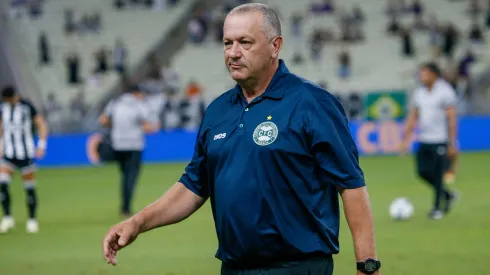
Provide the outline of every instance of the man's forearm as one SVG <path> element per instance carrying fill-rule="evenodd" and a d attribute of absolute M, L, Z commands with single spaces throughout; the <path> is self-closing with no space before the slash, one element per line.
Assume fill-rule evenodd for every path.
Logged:
<path fill-rule="evenodd" d="M 368 258 L 376 258 L 375 238 L 373 218 L 372 215 L 367 191 L 365 187 L 352 189 L 346 189 L 341 192 L 344 207 L 344 211 L 353 239 L 355 249 L 356 259 L 358 261 L 362 261 Z"/>
<path fill-rule="evenodd" d="M 449 117 L 448 122 L 449 129 L 448 130 L 449 138 L 449 142 L 454 145 L 455 145 L 456 140 L 457 126 L 457 118 L 455 114 L 451 114 Z"/>
<path fill-rule="evenodd" d="M 182 184 L 182 183 L 178 182 L 159 199 L 142 210 L 130 219 L 137 223 L 137 224 L 140 229 L 140 233 L 146 232 L 155 228 L 180 222 L 181 221 L 188 217 L 197 210 L 204 204 L 205 199 L 198 196 L 188 189 Z"/>
<path fill-rule="evenodd" d="M 36 126 L 38 129 L 39 139 L 42 140 L 46 140 L 48 136 L 48 128 L 47 123 L 43 120 L 45 119 L 39 119 Z"/>
<path fill-rule="evenodd" d="M 406 121 L 404 137 L 405 142 L 409 142 L 411 138 L 412 134 L 413 131 L 416 125 L 417 117 L 417 113 L 416 111 L 412 111 L 408 116 L 407 120 Z"/>

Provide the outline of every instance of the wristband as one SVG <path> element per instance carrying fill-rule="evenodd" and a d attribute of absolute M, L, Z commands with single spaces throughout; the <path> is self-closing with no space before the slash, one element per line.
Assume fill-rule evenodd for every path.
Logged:
<path fill-rule="evenodd" d="M 41 138 L 38 142 L 37 147 L 38 145 L 38 148 L 42 149 L 46 149 L 47 145 L 47 144 L 46 140 L 42 139 Z"/>

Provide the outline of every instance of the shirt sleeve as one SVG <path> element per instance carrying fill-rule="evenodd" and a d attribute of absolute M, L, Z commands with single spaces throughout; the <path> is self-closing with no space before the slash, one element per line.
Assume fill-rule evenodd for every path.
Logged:
<path fill-rule="evenodd" d="M 147 122 L 151 120 L 151 115 L 150 108 L 149 104 L 141 104 L 141 119 L 144 123 L 145 121 Z"/>
<path fill-rule="evenodd" d="M 310 108 L 307 125 L 307 130 L 309 137 L 310 149 L 322 171 L 327 181 L 339 187 L 347 189 L 351 189 L 365 186 L 364 176 L 359 164 L 357 147 L 351 135 L 345 113 L 339 101 L 329 94 L 325 93 L 323 98 L 313 103 L 314 108 Z"/>
<path fill-rule="evenodd" d="M 418 97 L 419 92 L 418 92 L 419 90 L 418 89 L 414 91 L 411 97 L 409 108 L 412 109 L 419 108 L 420 106 L 419 100 Z"/>
<path fill-rule="evenodd" d="M 110 117 L 112 114 L 114 102 L 112 101 L 110 101 L 105 108 L 103 112 L 103 114 Z"/>
<path fill-rule="evenodd" d="M 38 115 L 38 111 L 37 110 L 31 103 L 27 102 L 27 104 L 26 104 L 28 107 L 30 111 L 31 118 L 33 118 L 37 116 Z"/>
<path fill-rule="evenodd" d="M 195 147 L 192 159 L 185 169 L 185 173 L 181 177 L 179 181 L 187 188 L 199 196 L 205 198 L 209 197 L 208 178 L 208 174 L 206 168 L 206 163 L 207 159 L 204 144 L 204 139 L 201 130 L 203 127 L 201 124 L 201 128 L 196 139 Z"/>
<path fill-rule="evenodd" d="M 457 103 L 457 100 L 456 93 L 452 87 L 447 87 L 446 92 L 444 97 L 443 102 L 445 108 L 454 107 L 456 107 Z"/>

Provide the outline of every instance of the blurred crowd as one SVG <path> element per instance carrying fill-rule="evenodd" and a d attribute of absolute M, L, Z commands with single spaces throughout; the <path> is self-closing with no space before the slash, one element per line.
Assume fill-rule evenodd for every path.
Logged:
<path fill-rule="evenodd" d="M 69 103 L 69 108 L 76 120 L 82 120 L 90 110 L 85 98 L 85 87 L 96 86 L 109 71 L 117 72 L 124 81 L 138 84 L 148 94 L 147 98 L 155 118 L 161 120 L 163 127 L 168 129 L 197 127 L 208 102 L 204 99 L 202 85 L 191 79 L 184 84 L 179 75 L 169 62 L 162 63 L 157 56 L 152 56 L 147 60 L 150 70 L 140 79 L 131 79 L 126 76 L 128 69 L 127 59 L 131 51 L 122 38 L 117 38 L 111 48 L 101 47 L 94 52 L 92 62 L 88 64 L 82 64 L 82 59 L 77 51 L 71 51 L 65 54 L 66 82 L 78 90 Z M 463 26 L 457 22 L 443 21 L 425 7 L 424 2 L 430 0 L 387 0 L 384 12 L 387 22 L 384 35 L 399 41 L 401 58 L 416 59 L 418 54 L 414 36 L 423 32 L 429 37 L 427 47 L 430 51 L 432 59 L 436 61 L 443 60 L 443 76 L 462 95 L 468 91 L 468 80 L 471 76 L 471 66 L 480 59 L 476 49 L 486 45 L 485 31 L 490 29 L 490 1 L 476 0 L 464 0 L 469 4 L 464 11 L 473 23 L 469 26 Z M 298 11 L 291 14 L 279 14 L 284 23 L 289 25 L 289 36 L 295 49 L 290 61 L 296 64 L 307 62 L 321 62 L 323 58 L 323 50 L 326 45 L 354 45 L 363 43 L 367 39 L 364 27 L 366 21 L 370 20 L 362 5 L 346 6 L 339 1 L 329 0 L 308 1 L 306 12 Z M 222 4 L 212 10 L 196 10 L 187 26 L 188 42 L 197 46 L 212 43 L 222 46 L 223 24 L 227 13 L 237 5 L 252 1 L 245 0 L 223 0 Z M 68 7 L 64 12 L 62 25 L 65 36 L 75 36 L 98 35 L 104 31 L 104 15 L 99 10 L 88 13 L 82 13 Z M 112 0 L 114 10 L 119 11 L 135 9 L 163 10 L 178 4 L 179 0 Z M 27 16 L 35 19 L 43 15 L 43 3 L 50 0 L 12 0 L 9 13 L 12 17 Z M 353 67 L 355 63 L 347 46 L 341 48 L 336 57 L 337 63 L 337 76 L 341 79 L 353 78 Z M 50 45 L 49 33 L 41 32 L 38 41 L 39 62 L 41 66 L 51 66 L 53 51 Z M 62 111 L 63 107 L 53 91 L 47 98 L 45 110 L 49 120 L 54 123 L 63 120 Z M 347 95 L 349 117 L 356 117 L 362 113 L 362 100 L 360 94 L 355 93 Z M 305 27 L 305 20 L 314 15 L 335 18 L 336 25 Z M 81 75 L 81 66 L 91 66 L 91 74 Z M 328 89 L 328 79 L 320 79 L 318 84 Z M 456 49 L 465 47 L 464 55 L 455 55 Z"/>

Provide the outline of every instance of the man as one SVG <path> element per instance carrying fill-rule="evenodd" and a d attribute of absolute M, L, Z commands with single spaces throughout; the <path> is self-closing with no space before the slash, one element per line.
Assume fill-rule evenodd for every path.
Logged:
<path fill-rule="evenodd" d="M 0 113 L 3 157 L 0 161 L 0 199 L 2 206 L 4 215 L 0 224 L 0 233 L 6 233 L 15 227 L 15 222 L 11 212 L 11 198 L 9 190 L 9 186 L 12 176 L 16 169 L 20 170 L 22 176 L 27 197 L 28 219 L 26 225 L 26 229 L 28 233 L 38 233 L 39 227 L 36 217 L 37 203 L 35 166 L 34 159 L 42 159 L 45 154 L 47 143 L 48 130 L 44 118 L 37 111 L 31 103 L 20 98 L 14 87 L 7 86 L 2 91 L 2 98 L 3 103 L 0 104 Z M 39 139 L 36 147 L 34 143 L 34 127 L 36 128 Z"/>
<path fill-rule="evenodd" d="M 343 200 L 345 214 L 353 236 L 359 274 L 379 274 L 380 263 L 376 260 L 373 223 L 368 196 L 358 160 L 358 152 L 349 131 L 346 117 L 338 101 L 323 89 L 289 72 L 279 55 L 283 43 L 280 20 L 274 11 L 265 5 L 255 3 L 238 6 L 229 13 L 224 24 L 224 49 L 225 63 L 237 85 L 216 99 L 207 109 L 199 130 L 193 158 L 180 179 L 164 196 L 131 218 L 110 229 L 103 242 L 104 255 L 108 263 L 116 264 L 116 252 L 131 243 L 142 232 L 182 221 L 202 206 L 210 198 L 219 244 L 216 256 L 222 261 L 221 274 L 333 274 L 332 254 L 338 253 L 339 209 L 338 192 Z"/>
<path fill-rule="evenodd" d="M 140 170 L 143 148 L 144 150 L 145 133 L 157 132 L 159 127 L 150 122 L 150 115 L 147 107 L 144 101 L 145 96 L 138 86 L 134 86 L 129 89 L 129 92 L 110 102 L 99 119 L 100 122 L 103 126 L 111 128 L 110 138 L 116 161 L 118 163 L 121 175 L 121 194 L 122 198 L 121 211 L 122 216 L 131 216 L 131 206 L 133 195 L 139 174 Z"/>
<path fill-rule="evenodd" d="M 402 145 L 401 151 L 404 155 L 408 150 L 410 144 L 412 131 L 418 123 L 420 130 L 418 137 L 419 141 L 419 145 L 416 157 L 418 175 L 429 184 L 434 190 L 434 204 L 432 209 L 429 214 L 429 218 L 439 220 L 450 211 L 457 194 L 446 189 L 443 183 L 443 178 L 448 157 L 454 156 L 457 150 L 455 145 L 456 141 L 457 114 L 456 111 L 456 96 L 452 87 L 440 77 L 440 70 L 436 64 L 432 63 L 423 64 L 420 70 L 420 79 L 423 85 L 414 92 L 413 99 L 413 107 L 408 116 L 406 122 L 405 139 Z"/>

